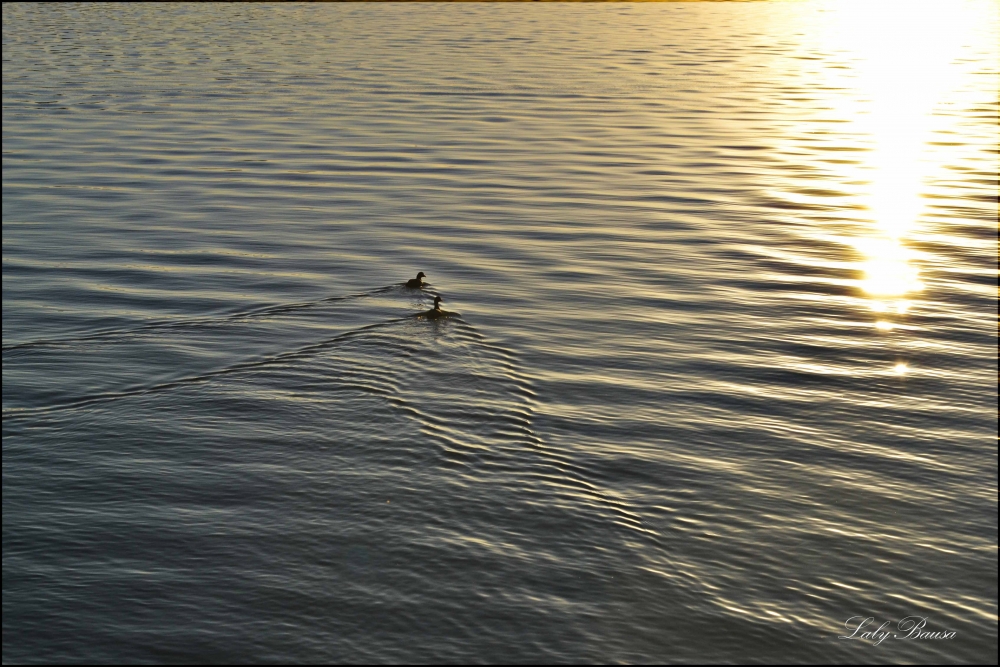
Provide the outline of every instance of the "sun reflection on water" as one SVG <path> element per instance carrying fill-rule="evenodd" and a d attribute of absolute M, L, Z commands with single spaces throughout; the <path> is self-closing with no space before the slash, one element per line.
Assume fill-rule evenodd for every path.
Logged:
<path fill-rule="evenodd" d="M 909 243 L 923 213 L 922 190 L 934 167 L 926 148 L 941 121 L 934 111 L 957 85 L 952 64 L 968 31 L 969 12 L 962 2 L 844 0 L 830 5 L 833 16 L 827 27 L 832 47 L 848 55 L 854 64 L 851 85 L 863 102 L 841 110 L 873 148 L 861 168 L 869 185 L 861 195 L 870 225 L 869 234 L 851 240 L 862 257 L 860 286 L 875 317 L 874 328 L 885 335 L 897 328 L 894 320 L 906 314 L 912 306 L 911 296 L 924 289 L 918 266 L 919 257 Z M 893 372 L 901 376 L 909 372 L 906 362 L 894 365 Z"/>
<path fill-rule="evenodd" d="M 933 130 L 935 108 L 955 82 L 951 64 L 962 39 L 961 3 L 901 1 L 846 1 L 839 3 L 831 27 L 836 42 L 851 51 L 856 61 L 855 87 L 868 102 L 867 113 L 853 119 L 870 138 L 873 149 L 866 161 L 871 185 L 866 197 L 872 225 L 871 235 L 857 240 L 856 246 L 866 259 L 861 287 L 872 299 L 873 308 L 878 312 L 887 303 L 923 289 L 913 251 L 906 245 L 907 237 L 913 232 L 922 211 L 921 192 L 930 167 L 924 152 Z"/>

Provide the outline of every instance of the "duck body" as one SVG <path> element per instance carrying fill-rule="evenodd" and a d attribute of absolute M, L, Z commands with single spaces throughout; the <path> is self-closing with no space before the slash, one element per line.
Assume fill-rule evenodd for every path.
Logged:
<path fill-rule="evenodd" d="M 419 289 L 423 287 L 423 283 L 422 279 L 426 276 L 423 272 L 419 272 L 416 277 L 407 281 L 405 285 L 408 288 L 415 289 Z"/>
<path fill-rule="evenodd" d="M 440 296 L 436 296 L 434 300 L 434 307 L 426 312 L 420 314 L 420 317 L 431 319 L 436 319 L 446 317 L 452 314 L 452 313 L 445 311 L 440 307 L 440 303 L 442 300 Z"/>

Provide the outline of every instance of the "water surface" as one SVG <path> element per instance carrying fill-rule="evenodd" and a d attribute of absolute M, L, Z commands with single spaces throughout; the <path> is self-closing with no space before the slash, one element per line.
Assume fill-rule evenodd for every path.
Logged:
<path fill-rule="evenodd" d="M 3 5 L 3 653 L 5 662 L 692 662 L 995 662 L 997 631 L 997 8 L 992 2 L 940 3 L 893 13 L 863 3 L 610 3 L 605 4 Z M 893 621 L 915 615 L 958 634 L 948 641 L 840 641 L 847 618 L 860 615 Z M 419 319 L 437 293 L 453 317 Z M 422 292 L 399 285 L 421 269 L 431 282 Z"/>

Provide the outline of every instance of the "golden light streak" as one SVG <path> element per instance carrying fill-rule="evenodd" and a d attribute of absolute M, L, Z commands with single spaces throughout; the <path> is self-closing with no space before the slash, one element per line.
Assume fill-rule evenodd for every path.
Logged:
<path fill-rule="evenodd" d="M 856 240 L 856 247 L 864 257 L 862 288 L 871 298 L 873 311 L 905 313 L 910 306 L 903 297 L 923 289 L 913 250 L 907 246 L 907 238 L 913 231 L 923 210 L 921 192 L 931 166 L 926 159 L 926 148 L 935 125 L 934 109 L 956 84 L 951 63 L 961 47 L 970 15 L 964 2 L 897 0 L 843 0 L 830 4 L 829 45 L 849 54 L 854 63 L 854 87 L 867 104 L 842 110 L 871 141 L 873 149 L 865 161 L 869 187 L 864 203 L 870 212 L 872 228 L 869 236 Z"/>

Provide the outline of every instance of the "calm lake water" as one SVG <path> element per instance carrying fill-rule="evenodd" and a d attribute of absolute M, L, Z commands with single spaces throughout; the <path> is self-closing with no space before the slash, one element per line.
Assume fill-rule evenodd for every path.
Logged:
<path fill-rule="evenodd" d="M 929 3 L 810 2 L 582 4 L 35 5 L 3 4 L 3 662 L 994 662 L 997 657 L 997 5 L 988 1 Z M 845 640 L 851 616 L 895 624 L 915 615 L 948 638 Z M 437 294 L 451 317 L 420 318 Z M 400 286 L 420 270 L 430 281 L 422 291 Z"/>

